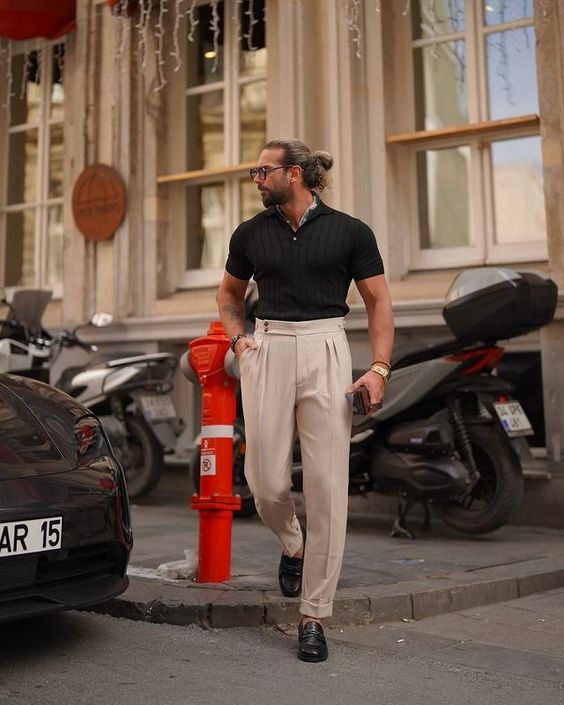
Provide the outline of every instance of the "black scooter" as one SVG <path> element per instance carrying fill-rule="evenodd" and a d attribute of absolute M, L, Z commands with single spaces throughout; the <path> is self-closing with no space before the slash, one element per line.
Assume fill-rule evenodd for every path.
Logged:
<path fill-rule="evenodd" d="M 382 408 L 366 416 L 353 414 L 349 470 L 349 494 L 365 494 L 372 491 L 399 497 L 398 514 L 393 526 L 392 536 L 415 538 L 406 521 L 407 513 L 417 502 L 424 506 L 424 527 L 429 527 L 431 507 L 447 525 L 467 534 L 484 534 L 501 527 L 521 502 L 524 479 L 517 445 L 534 432 L 519 402 L 512 397 L 513 386 L 495 375 L 495 370 L 505 351 L 495 341 L 511 338 L 539 328 L 553 320 L 558 292 L 554 282 L 537 274 L 494 268 L 480 268 L 462 272 L 454 281 L 447 294 L 443 317 L 455 337 L 439 343 L 397 348 L 392 359 L 393 373 Z M 248 516 L 256 510 L 244 476 L 245 438 L 242 411 L 235 424 L 233 473 L 234 489 L 243 498 L 240 515 Z M 302 469 L 298 437 L 293 450 L 293 487 L 297 492 L 302 490 Z M 192 467 L 195 489 L 199 487 L 200 454 L 197 442 Z M 365 370 L 354 373 L 356 380 Z"/>

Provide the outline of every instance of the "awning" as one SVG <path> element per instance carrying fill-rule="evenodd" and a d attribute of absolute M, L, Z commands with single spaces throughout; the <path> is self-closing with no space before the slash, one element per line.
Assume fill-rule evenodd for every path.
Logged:
<path fill-rule="evenodd" d="M 24 40 L 39 37 L 50 39 L 56 39 L 75 29 L 76 0 L 0 0 L 0 36 L 16 40 Z"/>

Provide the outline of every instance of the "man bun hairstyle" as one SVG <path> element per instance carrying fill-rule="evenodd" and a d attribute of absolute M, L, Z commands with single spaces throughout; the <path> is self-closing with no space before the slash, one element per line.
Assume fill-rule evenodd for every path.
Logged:
<path fill-rule="evenodd" d="M 263 149 L 282 149 L 284 152 L 284 163 L 289 166 L 298 165 L 302 170 L 304 182 L 310 190 L 321 191 L 329 185 L 329 178 L 327 173 L 331 168 L 333 164 L 333 158 L 331 154 L 325 151 L 317 151 L 313 154 L 307 146 L 300 140 L 288 138 L 281 138 L 272 140 L 264 145 Z"/>

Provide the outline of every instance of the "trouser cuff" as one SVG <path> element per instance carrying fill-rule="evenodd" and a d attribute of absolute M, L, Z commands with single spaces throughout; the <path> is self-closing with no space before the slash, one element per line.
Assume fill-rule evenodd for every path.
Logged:
<path fill-rule="evenodd" d="M 319 619 L 332 616 L 333 612 L 333 602 L 324 602 L 316 601 L 314 602 L 302 599 L 300 605 L 300 614 L 315 617 Z"/>

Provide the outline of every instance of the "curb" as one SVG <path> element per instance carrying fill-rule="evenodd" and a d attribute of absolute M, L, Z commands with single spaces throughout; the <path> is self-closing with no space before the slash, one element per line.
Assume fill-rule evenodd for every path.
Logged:
<path fill-rule="evenodd" d="M 405 620 L 418 620 L 437 615 L 520 598 L 531 594 L 564 587 L 564 560 L 542 559 L 515 565 L 501 566 L 410 581 L 364 588 L 349 588 L 336 591 L 334 616 L 323 620 L 328 627 L 377 623 Z M 196 588 L 191 586 L 172 586 L 132 577 L 128 590 L 122 595 L 94 607 L 90 611 L 115 617 L 160 624 L 195 625 L 208 629 L 296 624 L 299 620 L 299 599 L 285 599 L 273 592 L 227 589 L 223 587 Z"/>

